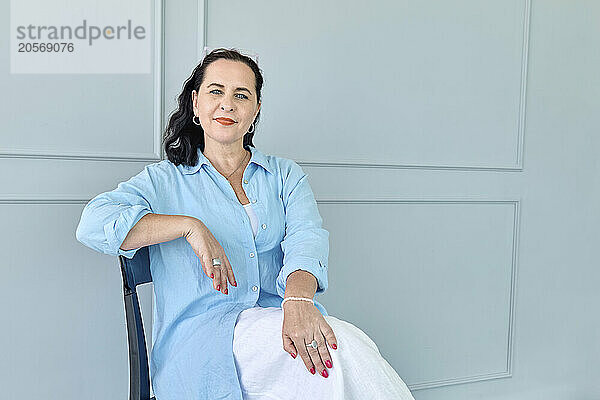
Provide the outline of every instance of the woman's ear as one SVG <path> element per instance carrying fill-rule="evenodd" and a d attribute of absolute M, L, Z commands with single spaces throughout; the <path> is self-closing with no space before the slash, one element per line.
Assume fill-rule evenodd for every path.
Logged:
<path fill-rule="evenodd" d="M 260 110 L 261 104 L 261 102 L 258 103 L 258 108 L 255 115 L 254 119 L 255 119 Z"/>
<path fill-rule="evenodd" d="M 197 94 L 195 90 L 192 90 L 192 107 L 195 115 L 196 106 L 197 96 Z"/>

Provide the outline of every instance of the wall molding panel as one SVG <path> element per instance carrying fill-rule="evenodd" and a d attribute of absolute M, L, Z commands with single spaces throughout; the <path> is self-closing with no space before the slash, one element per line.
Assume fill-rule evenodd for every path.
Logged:
<path fill-rule="evenodd" d="M 153 90 L 153 114 L 154 118 L 153 129 L 153 153 L 121 153 L 117 155 L 113 152 L 49 152 L 32 149 L 18 148 L 4 148 L 0 147 L 0 158 L 23 158 L 46 159 L 83 160 L 116 161 L 130 161 L 153 162 L 160 161 L 164 158 L 161 150 L 164 104 L 164 0 L 154 0 L 154 46 L 153 51 L 154 57 L 153 61 L 154 65 Z"/>
<path fill-rule="evenodd" d="M 515 318 L 518 256 L 520 223 L 520 199 L 469 199 L 462 198 L 458 199 L 316 199 L 318 205 L 347 205 L 366 204 L 370 205 L 393 204 L 445 205 L 462 204 L 509 205 L 513 208 L 512 219 L 512 248 L 510 274 L 509 314 L 506 323 L 508 334 L 505 351 L 506 357 L 504 370 L 495 372 L 461 376 L 449 379 L 425 381 L 414 383 L 405 382 L 410 390 L 418 390 L 497 379 L 512 377 L 515 328 Z"/>
<path fill-rule="evenodd" d="M 530 28 L 531 14 L 531 0 L 523 0 L 524 7 L 521 21 L 523 29 L 520 70 L 520 90 L 519 99 L 518 126 L 516 134 L 516 146 L 515 163 L 512 165 L 487 166 L 481 165 L 456 165 L 434 164 L 405 164 L 401 163 L 385 164 L 365 162 L 331 162 L 296 159 L 297 163 L 303 166 L 325 167 L 360 168 L 414 169 L 433 170 L 483 171 L 514 172 L 523 172 L 523 157 L 524 135 L 526 115 L 526 95 Z"/>

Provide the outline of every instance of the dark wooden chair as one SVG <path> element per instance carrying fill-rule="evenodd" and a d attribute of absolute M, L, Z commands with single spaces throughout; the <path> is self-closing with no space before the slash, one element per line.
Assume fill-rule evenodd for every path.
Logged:
<path fill-rule="evenodd" d="M 119 261 L 121 269 L 124 289 L 124 299 L 126 314 L 126 320 L 128 336 L 129 359 L 130 375 L 130 393 L 129 400 L 155 400 L 155 397 L 150 397 L 150 386 L 148 360 L 148 355 L 146 349 L 146 343 L 137 292 L 136 290 L 138 285 L 152 282 L 150 267 L 149 247 L 142 247 L 135 254 L 133 258 L 129 259 L 119 254 Z"/>

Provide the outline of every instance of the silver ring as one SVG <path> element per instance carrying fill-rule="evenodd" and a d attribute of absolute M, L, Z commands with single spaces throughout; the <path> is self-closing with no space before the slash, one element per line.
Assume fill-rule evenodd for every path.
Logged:
<path fill-rule="evenodd" d="M 213 258 L 212 261 L 212 265 L 215 266 L 220 266 L 221 264 L 221 260 L 218 258 Z"/>
<path fill-rule="evenodd" d="M 314 340 L 309 344 L 305 346 L 310 347 L 311 347 L 315 349 L 319 348 L 318 347 L 316 340 Z"/>

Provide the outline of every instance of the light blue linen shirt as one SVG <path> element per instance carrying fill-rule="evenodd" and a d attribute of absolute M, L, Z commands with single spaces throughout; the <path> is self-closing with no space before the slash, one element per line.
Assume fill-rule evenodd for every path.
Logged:
<path fill-rule="evenodd" d="M 257 305 L 263 307 L 280 307 L 285 291 L 287 277 L 296 270 L 305 270 L 315 276 L 318 284 L 317 294 L 323 293 L 328 287 L 329 232 L 322 227 L 322 220 L 306 174 L 294 160 L 264 154 L 251 146 L 251 159 L 243 173 L 243 188 L 258 218 L 259 228 L 255 237 L 247 214 L 227 179 L 219 173 L 201 151 L 197 150 L 199 160 L 196 166 L 175 165 L 167 159 L 148 165 L 138 175 L 118 184 L 117 189 L 97 195 L 86 204 L 76 231 L 76 240 L 97 251 L 114 256 L 121 255 L 131 259 L 138 249 L 124 251 L 119 248 L 130 229 L 147 213 L 192 216 L 202 221 L 222 246 L 232 266 L 238 286 L 228 285 L 228 296 L 215 290 L 211 279 L 204 274 L 199 259 L 184 237 L 149 246 L 155 305 L 150 367 L 153 389 L 157 400 L 218 399 L 243 399 L 233 354 L 233 332 L 239 312 Z M 329 315 L 323 306 L 315 300 L 315 305 L 322 315 Z"/>

